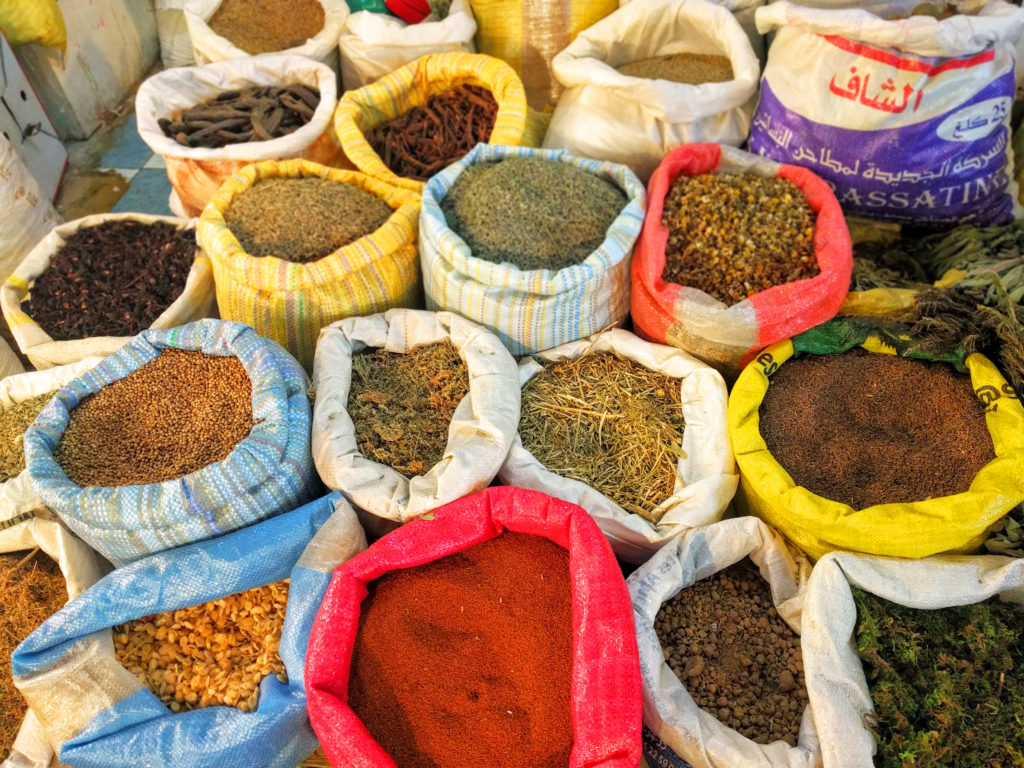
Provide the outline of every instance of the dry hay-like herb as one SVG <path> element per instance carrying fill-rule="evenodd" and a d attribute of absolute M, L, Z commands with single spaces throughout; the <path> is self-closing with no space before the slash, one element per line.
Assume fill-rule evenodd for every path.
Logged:
<path fill-rule="evenodd" d="M 468 368 L 449 339 L 439 343 L 416 347 L 406 354 L 393 353 L 382 350 L 364 351 L 352 356 L 352 382 L 347 410 L 355 425 L 357 446 L 366 458 L 383 463 L 407 476 L 423 475 L 442 459 L 447 442 L 449 426 L 458 405 L 469 391 Z"/>
<path fill-rule="evenodd" d="M 238 196 L 224 212 L 225 222 L 246 252 L 253 257 L 275 257 L 296 263 L 308 263 L 327 256 L 381 227 L 393 213 L 392 207 L 376 196 L 350 184 L 319 178 L 275 178 L 262 180 Z"/>
<path fill-rule="evenodd" d="M 0 415 L 0 483 L 20 474 L 25 468 L 23 434 L 53 397 L 51 392 L 8 405 Z"/>
<path fill-rule="evenodd" d="M 677 463 L 681 456 L 684 425 L 679 380 L 648 369 L 610 353 L 590 353 L 568 362 L 550 363 L 524 386 L 519 433 L 525 447 L 548 470 L 591 486 L 628 511 L 657 523 L 656 507 L 671 495 L 677 478 Z"/>
<path fill-rule="evenodd" d="M 680 53 L 663 55 L 631 61 L 615 68 L 623 75 L 647 79 L 662 79 L 679 83 L 697 85 L 730 81 L 735 77 L 729 58 L 724 56 L 689 53 Z"/>
<path fill-rule="evenodd" d="M 13 684 L 10 661 L 13 650 L 35 629 L 64 605 L 68 598 L 66 583 L 57 563 L 36 548 L 26 556 L 24 552 L 0 554 L 0 761 L 7 758 L 27 709 L 25 701 Z"/>

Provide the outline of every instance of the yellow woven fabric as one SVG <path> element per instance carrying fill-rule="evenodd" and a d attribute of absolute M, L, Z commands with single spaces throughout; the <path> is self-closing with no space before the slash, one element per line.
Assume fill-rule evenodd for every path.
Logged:
<path fill-rule="evenodd" d="M 66 50 L 67 40 L 65 20 L 56 0 L 0 0 L 0 27 L 4 32 L 12 46 L 34 43 Z"/>
<path fill-rule="evenodd" d="M 197 228 L 198 238 L 213 263 L 217 300 L 221 318 L 246 323 L 262 334 L 280 343 L 310 371 L 320 328 L 339 319 L 383 311 L 392 307 L 420 307 L 423 301 L 418 262 L 417 227 L 420 204 L 419 195 L 357 172 L 330 168 L 304 160 L 267 161 L 246 166 L 226 180 L 204 209 Z M 264 178 L 318 177 L 351 184 L 379 197 L 394 209 L 393 215 L 376 231 L 315 262 L 299 264 L 272 257 L 254 257 L 245 252 L 224 221 L 223 213 L 237 196 Z"/>

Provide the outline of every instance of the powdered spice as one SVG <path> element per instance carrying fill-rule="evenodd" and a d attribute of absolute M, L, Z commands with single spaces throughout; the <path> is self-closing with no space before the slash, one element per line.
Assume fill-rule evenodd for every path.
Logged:
<path fill-rule="evenodd" d="M 573 743 L 571 712 L 572 612 L 567 550 L 542 537 L 506 531 L 496 538 L 425 565 L 392 571 L 368 585 L 353 651 L 347 702 L 378 743 L 401 768 L 567 768 Z"/>
<path fill-rule="evenodd" d="M 325 13 L 322 4 L 316 0 L 223 0 L 208 22 L 212 31 L 228 40 L 235 46 L 252 55 L 275 52 L 301 46 L 321 32 L 325 22 Z"/>
<path fill-rule="evenodd" d="M 771 454 L 799 485 L 820 496 L 861 509 L 877 504 L 914 502 L 966 492 L 978 471 L 995 458 L 993 442 L 986 425 L 985 408 L 974 395 L 969 377 L 945 365 L 855 349 L 840 355 L 810 355 L 785 362 L 775 373 L 759 410 L 761 434 Z M 814 440 L 808 439 L 808 430 L 813 430 Z"/>
<path fill-rule="evenodd" d="M 676 53 L 637 60 L 615 67 L 621 74 L 638 78 L 667 80 L 679 83 L 697 85 L 708 83 L 726 82 L 732 80 L 734 76 L 730 60 L 725 56 L 688 53 Z"/>

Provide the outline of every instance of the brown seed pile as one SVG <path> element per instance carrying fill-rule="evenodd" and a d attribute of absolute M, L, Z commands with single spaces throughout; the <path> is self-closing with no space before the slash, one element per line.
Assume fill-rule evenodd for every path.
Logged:
<path fill-rule="evenodd" d="M 212 31 L 228 40 L 237 47 L 252 55 L 280 51 L 300 46 L 323 30 L 325 19 L 325 13 L 322 4 L 316 0 L 224 0 L 208 22 Z"/>
<path fill-rule="evenodd" d="M 178 478 L 225 459 L 239 441 L 248 435 L 253 425 L 251 381 L 242 363 L 236 357 L 218 357 L 192 351 L 166 349 L 153 360 L 86 399 L 71 411 L 69 422 L 55 452 L 55 458 L 70 479 L 79 485 L 107 487 L 154 483 Z"/>
<path fill-rule="evenodd" d="M 147 616 L 113 629 L 116 660 L 136 676 L 174 712 L 226 704 L 251 713 L 257 706 L 259 682 L 268 675 L 274 674 L 283 682 L 287 681 L 284 665 L 278 653 L 284 620 L 288 591 L 288 579 L 189 608 Z"/>
<path fill-rule="evenodd" d="M 0 554 L 0 761 L 7 759 L 28 706 L 13 684 L 10 661 L 12 652 L 30 633 L 64 605 L 68 598 L 66 583 L 57 563 L 36 548 L 26 556 L 25 552 Z"/>
<path fill-rule="evenodd" d="M 746 737 L 763 745 L 780 739 L 794 746 L 807 697 L 799 637 L 779 616 L 771 601 L 770 588 L 748 558 L 681 591 L 661 607 L 654 625 L 670 668 L 676 673 L 697 705 Z"/>
<path fill-rule="evenodd" d="M 255 257 L 274 257 L 297 263 L 308 263 L 325 257 L 356 240 L 379 229 L 393 213 L 392 208 L 377 196 L 349 184 L 318 178 L 277 178 L 262 180 L 238 196 L 224 213 L 225 222 L 246 252 Z"/>
<path fill-rule="evenodd" d="M 48 393 L 8 405 L 0 414 L 0 483 L 20 474 L 25 469 L 23 434 L 53 397 L 53 393 Z"/>
<path fill-rule="evenodd" d="M 732 80 L 734 75 L 730 60 L 726 56 L 686 53 L 677 53 L 636 60 L 615 68 L 623 75 L 647 79 L 662 79 L 679 83 L 697 85 L 708 83 L 726 82 Z"/>
<path fill-rule="evenodd" d="M 663 276 L 664 281 L 699 289 L 729 306 L 770 287 L 815 276 L 819 271 L 813 248 L 816 215 L 799 189 L 787 180 L 747 174 L 703 174 L 696 176 L 680 176 L 673 184 L 665 199 L 662 222 L 669 232 Z"/>
<path fill-rule="evenodd" d="M 786 362 L 775 372 L 760 408 L 760 431 L 771 454 L 798 484 L 818 495 L 861 509 L 877 504 L 913 502 L 965 492 L 979 470 L 994 458 L 994 446 L 986 425 L 985 409 L 973 392 L 968 375 L 956 373 L 949 365 L 915 360 L 857 349 L 838 355 L 811 355 Z M 813 429 L 814 440 L 807 439 L 808 429 Z"/>
<path fill-rule="evenodd" d="M 417 347 L 403 355 L 382 350 L 364 351 L 353 355 L 351 388 L 348 403 L 348 412 L 355 426 L 357 446 L 366 458 L 383 463 L 408 476 L 423 475 L 442 459 L 448 438 L 448 430 L 456 408 L 469 391 L 468 369 L 452 343 L 447 339 L 439 343 Z"/>

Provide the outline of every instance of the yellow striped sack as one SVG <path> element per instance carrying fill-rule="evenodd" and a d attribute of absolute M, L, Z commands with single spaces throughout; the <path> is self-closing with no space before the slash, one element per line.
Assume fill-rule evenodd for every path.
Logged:
<path fill-rule="evenodd" d="M 244 167 L 226 180 L 204 209 L 197 228 L 198 238 L 212 260 L 218 307 L 222 318 L 246 323 L 262 335 L 277 341 L 299 360 L 308 372 L 312 366 L 314 349 L 321 327 L 343 318 L 380 312 L 393 307 L 421 307 L 422 298 L 416 237 L 420 195 L 354 171 L 334 169 L 300 159 L 261 162 Z M 381 198 L 395 211 L 379 229 L 314 262 L 294 263 L 273 257 L 254 257 L 245 252 L 222 216 L 236 197 L 263 179 L 317 177 L 352 185 Z"/>
<path fill-rule="evenodd" d="M 422 192 L 424 182 L 397 176 L 387 166 L 366 140 L 365 134 L 374 127 L 400 116 L 415 107 L 421 106 L 432 96 L 462 84 L 477 85 L 490 91 L 498 105 L 498 110 L 489 140 L 489 144 L 520 145 L 526 137 L 535 145 L 544 137 L 527 133 L 527 108 L 524 90 L 519 78 L 508 64 L 490 56 L 457 52 L 449 52 L 424 56 L 399 68 L 390 74 L 360 89 L 345 93 L 340 100 L 334 116 L 334 126 L 344 154 L 358 170 L 397 186 L 417 192 Z"/>

